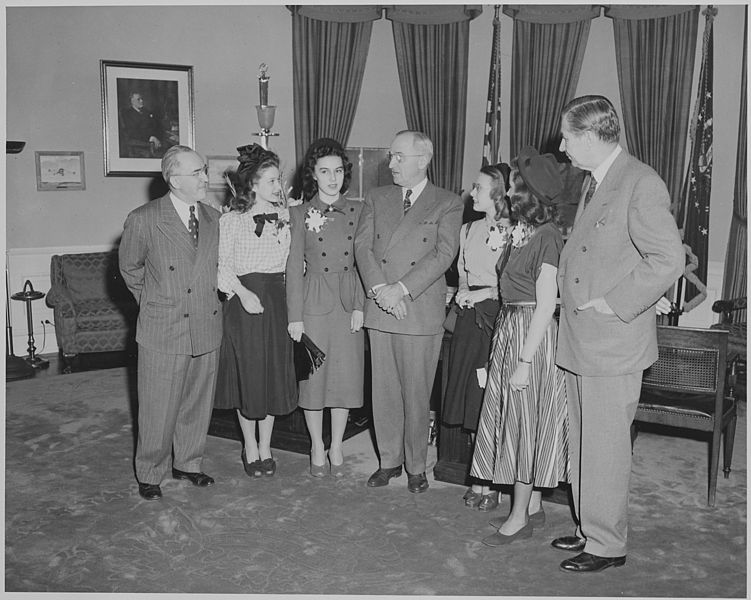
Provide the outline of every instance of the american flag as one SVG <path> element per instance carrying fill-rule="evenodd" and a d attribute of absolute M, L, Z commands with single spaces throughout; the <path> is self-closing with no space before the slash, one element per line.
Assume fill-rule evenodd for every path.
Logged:
<path fill-rule="evenodd" d="M 683 310 L 689 311 L 706 299 L 709 218 L 713 155 L 713 20 L 717 13 L 717 9 L 710 5 L 703 12 L 706 17 L 705 30 L 703 40 L 702 59 L 695 110 L 691 128 L 692 149 L 690 163 L 683 195 L 685 201 L 677 223 L 683 223 L 683 232 L 684 244 L 689 246 L 698 260 L 697 269 L 687 278 Z"/>
<path fill-rule="evenodd" d="M 492 165 L 501 162 L 500 147 L 500 132 L 501 110 L 500 104 L 501 82 L 500 21 L 499 15 L 500 5 L 495 5 L 495 13 L 493 23 L 493 31 L 487 105 L 482 166 Z"/>

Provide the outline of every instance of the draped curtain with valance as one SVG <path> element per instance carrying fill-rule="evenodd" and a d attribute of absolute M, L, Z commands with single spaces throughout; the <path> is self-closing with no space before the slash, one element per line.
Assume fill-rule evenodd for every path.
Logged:
<path fill-rule="evenodd" d="M 627 146 L 631 154 L 654 168 L 665 182 L 672 200 L 680 197 L 685 168 L 685 158 L 690 118 L 691 94 L 698 26 L 699 6 L 612 5 L 605 8 L 605 15 L 613 19 L 617 69 Z"/>
<path fill-rule="evenodd" d="M 465 141 L 469 38 L 469 22 L 481 12 L 480 6 L 448 5 L 429 6 L 423 5 L 389 7 L 385 14 L 392 22 L 398 72 L 408 129 L 423 131 L 434 143 L 434 156 L 429 169 L 429 177 L 437 186 L 460 193 Z"/>
<path fill-rule="evenodd" d="M 370 41 L 373 20 L 381 17 L 381 9 L 376 6 L 292 6 L 293 98 L 296 161 L 301 161 L 307 148 L 311 142 L 320 137 L 331 137 L 346 145 L 353 123 L 361 88 Z"/>
<path fill-rule="evenodd" d="M 560 116 L 564 105 L 575 96 L 591 22 L 601 12 L 598 5 L 504 5 L 503 12 L 514 19 L 511 84 L 510 154 L 514 158 L 523 146 L 529 144 L 543 152 L 555 152 L 559 145 Z"/>

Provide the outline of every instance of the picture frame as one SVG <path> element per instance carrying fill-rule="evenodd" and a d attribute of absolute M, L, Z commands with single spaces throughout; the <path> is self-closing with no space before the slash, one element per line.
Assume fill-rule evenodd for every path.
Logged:
<path fill-rule="evenodd" d="M 60 191 L 85 190 L 85 174 L 84 153 L 80 151 L 35 151 L 36 181 L 38 191 Z"/>
<path fill-rule="evenodd" d="M 195 147 L 195 122 L 192 66 L 105 60 L 100 60 L 102 114 L 105 176 L 139 176 L 158 175 L 161 171 L 161 157 L 169 147 L 178 144 Z"/>
<path fill-rule="evenodd" d="M 236 170 L 239 165 L 236 155 L 206 155 L 208 171 L 208 177 L 209 181 L 208 186 L 209 191 L 223 191 L 227 188 L 224 174 L 227 169 Z"/>

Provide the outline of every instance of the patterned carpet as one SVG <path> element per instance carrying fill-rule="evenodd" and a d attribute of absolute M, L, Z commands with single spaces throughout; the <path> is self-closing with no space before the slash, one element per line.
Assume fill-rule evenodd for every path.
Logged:
<path fill-rule="evenodd" d="M 166 480 L 162 502 L 145 502 L 138 496 L 132 470 L 133 439 L 130 394 L 133 386 L 124 369 L 110 369 L 8 383 L 6 409 L 5 592 L 324 594 L 568 596 L 746 597 L 746 403 L 742 403 L 731 478 L 719 478 L 716 509 L 706 507 L 706 443 L 693 439 L 642 433 L 637 440 L 632 481 L 630 553 L 625 567 L 590 575 L 571 575 L 558 571 L 558 563 L 568 555 L 549 548 L 552 537 L 573 532 L 568 507 L 547 503 L 548 524 L 528 540 L 493 550 L 478 541 L 492 532 L 483 513 L 462 507 L 460 487 L 431 480 L 431 490 L 421 495 L 408 494 L 404 475 L 383 489 L 367 489 L 364 479 L 378 465 L 368 432 L 347 440 L 348 478 L 315 480 L 307 475 L 307 457 L 277 450 L 278 476 L 264 480 L 249 480 L 239 466 L 240 443 L 210 436 L 204 468 L 218 480 L 215 486 L 201 490 L 184 481 Z M 508 511 L 507 497 L 499 510 Z"/>

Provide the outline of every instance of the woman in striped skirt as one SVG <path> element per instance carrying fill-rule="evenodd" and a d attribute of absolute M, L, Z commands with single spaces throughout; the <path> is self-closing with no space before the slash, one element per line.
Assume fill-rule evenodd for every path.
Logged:
<path fill-rule="evenodd" d="M 487 545 L 496 546 L 531 536 L 534 526 L 544 523 L 540 488 L 554 487 L 567 478 L 568 457 L 565 388 L 562 374 L 555 365 L 557 326 L 554 316 L 557 293 L 557 267 L 563 240 L 555 221 L 557 216 L 556 205 L 562 194 L 563 184 L 558 164 L 552 155 L 540 156 L 534 148 L 524 147 L 517 160 L 516 169 L 512 171 L 510 193 L 512 220 L 517 223 L 511 233 L 510 249 L 500 279 L 501 308 L 496 323 L 488 378 L 476 440 L 471 471 L 472 476 L 515 487 L 509 518 L 491 521 L 499 530 L 482 541 Z"/>

